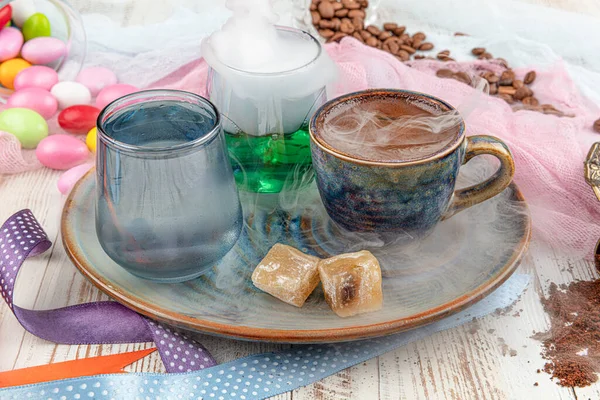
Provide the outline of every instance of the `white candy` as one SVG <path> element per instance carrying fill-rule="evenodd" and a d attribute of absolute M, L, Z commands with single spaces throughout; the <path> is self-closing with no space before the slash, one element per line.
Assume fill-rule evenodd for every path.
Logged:
<path fill-rule="evenodd" d="M 57 99 L 60 110 L 74 105 L 83 105 L 91 103 L 91 94 L 88 88 L 77 82 L 67 81 L 65 82 L 60 82 L 53 86 L 50 93 Z"/>
<path fill-rule="evenodd" d="M 29 17 L 36 13 L 36 8 L 34 4 L 33 0 L 15 0 L 10 3 L 12 10 L 12 19 L 15 24 L 19 27 L 21 27 Z"/>

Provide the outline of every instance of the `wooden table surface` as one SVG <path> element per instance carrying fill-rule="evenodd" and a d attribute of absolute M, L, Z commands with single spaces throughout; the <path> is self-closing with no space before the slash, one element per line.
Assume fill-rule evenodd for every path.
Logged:
<path fill-rule="evenodd" d="M 439 333 L 348 369 L 314 384 L 274 397 L 278 399 L 500 399 L 600 399 L 600 383 L 583 389 L 563 388 L 549 380 L 549 375 L 535 372 L 544 366 L 539 342 L 531 338 L 534 331 L 546 331 L 549 321 L 541 306 L 540 299 L 551 282 L 566 283 L 576 279 L 593 279 L 598 277 L 593 264 L 584 261 L 565 260 L 550 249 L 534 245 L 519 270 L 532 274 L 532 282 L 512 311 L 503 315 L 490 315 L 477 322 Z M 82 276 L 68 260 L 61 243 L 59 227 L 60 215 L 64 199 L 55 187 L 59 173 L 46 169 L 10 176 L 0 176 L 0 220 L 4 221 L 9 215 L 22 208 L 31 208 L 55 244 L 50 251 L 27 262 L 18 278 L 16 303 L 21 307 L 44 309 L 108 299 Z M 152 347 L 152 343 L 113 345 L 56 345 L 29 334 L 20 326 L 4 302 L 0 303 L 0 371 L 93 356 L 110 354 Z M 201 7 L 193 0 L 182 1 L 152 0 L 152 7 L 146 7 L 150 0 L 96 0 L 70 1 L 83 12 L 95 11 L 107 14 L 124 25 L 155 22 L 167 16 L 175 2 L 194 8 Z M 280 349 L 286 346 L 233 341 L 200 335 L 200 339 L 220 363 L 250 354 Z M 529 2 L 600 16 L 600 2 L 593 0 L 522 0 Z M 129 371 L 165 372 L 157 353 L 129 367 Z"/>

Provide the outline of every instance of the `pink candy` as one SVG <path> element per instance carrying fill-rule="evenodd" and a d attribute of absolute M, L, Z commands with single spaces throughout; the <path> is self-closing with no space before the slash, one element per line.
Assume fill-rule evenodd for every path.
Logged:
<path fill-rule="evenodd" d="M 84 142 L 72 136 L 64 134 L 54 134 L 43 139 L 38 145 L 36 149 L 36 155 L 39 161 L 46 167 L 59 170 L 66 170 L 83 163 L 88 159 L 90 153 Z"/>
<path fill-rule="evenodd" d="M 15 92 L 8 98 L 7 103 L 8 108 L 27 108 L 36 112 L 46 119 L 48 119 L 54 115 L 58 108 L 57 100 L 46 90 L 39 88 L 32 87 L 30 88 L 26 88 Z"/>
<path fill-rule="evenodd" d="M 57 183 L 57 186 L 60 192 L 65 195 L 69 193 L 75 184 L 93 167 L 94 163 L 85 163 L 72 168 L 63 173 L 60 177 Z"/>
<path fill-rule="evenodd" d="M 118 98 L 138 91 L 136 87 L 126 84 L 117 84 L 108 86 L 101 90 L 98 95 L 96 99 L 96 107 L 101 110 L 107 105 Z"/>
<path fill-rule="evenodd" d="M 66 44 L 62 40 L 51 37 L 37 37 L 26 42 L 21 49 L 21 56 L 27 61 L 33 64 L 48 64 L 57 61 L 66 54 L 67 50 Z"/>
<path fill-rule="evenodd" d="M 18 73 L 13 83 L 15 90 L 18 91 L 25 88 L 36 87 L 50 91 L 51 89 L 59 80 L 58 75 L 55 70 L 46 66 L 32 66 L 25 69 Z"/>
<path fill-rule="evenodd" d="M 103 89 L 108 86 L 114 85 L 118 83 L 117 77 L 113 71 L 103 67 L 91 67 L 85 69 L 80 72 L 76 79 L 76 81 L 82 84 L 88 88 L 93 96 L 95 96 Z"/>
<path fill-rule="evenodd" d="M 18 29 L 11 27 L 6 27 L 4 28 L 0 27 L 0 62 L 14 58 L 18 56 L 20 51 L 23 44 L 24 39 L 22 33 Z"/>

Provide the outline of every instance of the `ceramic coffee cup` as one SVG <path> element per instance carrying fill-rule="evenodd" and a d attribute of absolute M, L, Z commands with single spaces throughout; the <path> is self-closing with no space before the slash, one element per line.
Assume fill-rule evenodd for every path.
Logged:
<path fill-rule="evenodd" d="M 425 94 L 400 90 L 383 90 L 377 89 L 353 93 L 331 100 L 323 105 L 312 118 L 310 126 L 311 150 L 318 189 L 326 210 L 332 220 L 345 229 L 357 232 L 403 232 L 415 238 L 426 236 L 440 221 L 451 217 L 460 211 L 487 200 L 501 193 L 510 183 L 514 174 L 514 162 L 507 145 L 495 137 L 482 135 L 466 137 L 464 120 L 459 118 L 454 137 L 439 150 L 416 159 L 387 161 L 374 161 L 345 153 L 331 146 L 324 138 L 323 134 L 328 114 L 342 106 L 359 102 L 376 102 L 383 98 L 401 102 L 413 101 L 439 113 L 454 111 L 453 107 L 442 100 Z M 492 177 L 474 186 L 456 190 L 455 186 L 460 167 L 474 157 L 483 154 L 494 155 L 500 162 L 500 167 Z"/>

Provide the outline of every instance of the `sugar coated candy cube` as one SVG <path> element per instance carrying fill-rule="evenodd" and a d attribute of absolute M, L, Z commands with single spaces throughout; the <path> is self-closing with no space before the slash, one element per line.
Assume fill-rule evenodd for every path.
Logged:
<path fill-rule="evenodd" d="M 317 266 L 320 259 L 316 257 L 308 255 L 292 247 L 281 244 L 275 244 L 255 269 L 252 275 L 252 280 L 255 286 L 262 290 L 283 301 L 297 307 L 302 307 L 308 297 L 319 283 L 319 277 Z"/>
<path fill-rule="evenodd" d="M 382 277 L 379 262 L 370 251 L 359 251 L 361 252 L 343 254 L 319 261 L 318 268 L 326 300 L 335 313 L 341 317 L 347 317 L 380 309 L 383 301 L 382 294 Z"/>

